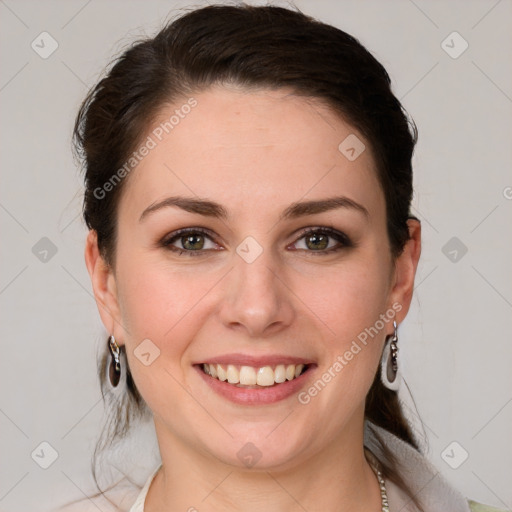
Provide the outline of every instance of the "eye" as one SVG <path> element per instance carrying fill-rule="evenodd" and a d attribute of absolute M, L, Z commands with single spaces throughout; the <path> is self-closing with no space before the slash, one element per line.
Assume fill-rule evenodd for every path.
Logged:
<path fill-rule="evenodd" d="M 201 228 L 189 228 L 185 229 L 181 229 L 173 233 L 168 237 L 161 241 L 161 246 L 178 253 L 180 255 L 185 253 L 189 256 L 194 256 L 201 255 L 204 251 L 211 250 L 217 250 L 218 245 L 213 241 L 212 237 L 208 231 Z M 208 240 L 212 243 L 214 247 L 208 247 Z"/>
<path fill-rule="evenodd" d="M 213 236 L 209 231 L 202 228 L 185 228 L 172 233 L 160 242 L 161 246 L 174 252 L 180 255 L 186 254 L 188 256 L 199 256 L 211 250 L 224 250 L 214 240 Z M 292 246 L 300 245 L 300 241 L 305 240 L 302 243 L 303 247 L 294 247 L 294 251 L 298 249 L 317 255 L 333 253 L 342 249 L 355 246 L 348 237 L 343 233 L 328 227 L 320 227 L 316 228 L 308 228 L 301 233 L 301 236 Z"/>
<path fill-rule="evenodd" d="M 297 241 L 293 245 L 298 244 L 300 240 L 304 240 L 303 247 L 299 247 L 299 249 L 318 254 L 326 254 L 335 252 L 343 248 L 352 247 L 353 245 L 348 236 L 331 228 L 320 227 L 318 228 L 308 228 Z M 338 242 L 333 244 L 333 241 Z"/>

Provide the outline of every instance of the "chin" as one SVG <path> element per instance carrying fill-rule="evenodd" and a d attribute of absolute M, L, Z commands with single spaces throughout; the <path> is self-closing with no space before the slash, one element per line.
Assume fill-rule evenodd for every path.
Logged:
<path fill-rule="evenodd" d="M 275 428 L 278 423 L 274 423 L 271 429 L 266 428 L 257 434 L 251 435 L 246 432 L 241 431 L 239 435 L 230 430 L 234 437 L 226 443 L 217 443 L 213 446 L 205 448 L 214 458 L 227 465 L 250 471 L 275 471 L 285 469 L 298 464 L 297 455 L 304 452 L 308 444 L 302 436 L 302 443 L 296 442 L 289 432 L 278 433 L 276 431 L 268 435 Z"/>

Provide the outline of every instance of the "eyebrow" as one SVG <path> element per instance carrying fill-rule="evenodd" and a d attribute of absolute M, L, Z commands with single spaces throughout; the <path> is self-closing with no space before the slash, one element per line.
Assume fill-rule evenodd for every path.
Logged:
<path fill-rule="evenodd" d="M 347 208 L 361 213 L 367 218 L 369 218 L 369 212 L 364 206 L 349 198 L 344 196 L 338 196 L 325 199 L 296 202 L 287 207 L 280 216 L 279 220 L 288 220 L 298 218 L 304 216 L 317 214 L 341 208 Z M 143 220 L 150 214 L 167 207 L 177 207 L 188 212 L 224 220 L 229 219 L 228 211 L 220 204 L 209 200 L 197 198 L 190 198 L 182 196 L 172 196 L 151 205 L 143 211 L 139 219 L 139 223 Z"/>

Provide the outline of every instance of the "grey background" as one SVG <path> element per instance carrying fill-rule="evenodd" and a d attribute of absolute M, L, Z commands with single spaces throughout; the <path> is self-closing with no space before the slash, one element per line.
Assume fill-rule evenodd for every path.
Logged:
<path fill-rule="evenodd" d="M 426 454 L 444 476 L 469 497 L 501 507 L 512 507 L 511 469 L 512 465 L 512 384 L 511 370 L 512 352 L 511 219 L 512 215 L 511 132 L 512 118 L 511 1 L 295 1 L 300 10 L 335 25 L 359 38 L 389 70 L 395 91 L 419 126 L 420 138 L 415 157 L 415 212 L 423 223 L 423 246 L 412 309 L 400 329 L 401 362 L 427 435 Z M 78 105 L 110 59 L 135 37 L 153 34 L 176 7 L 201 5 L 205 2 L 145 1 L 28 1 L 0 0 L 0 104 L 1 120 L 0 259 L 1 352 L 0 391 L 0 511 L 44 511 L 94 490 L 89 470 L 91 454 L 104 414 L 96 374 L 96 352 L 107 336 L 99 319 L 83 257 L 86 231 L 80 216 L 82 183 L 70 152 L 70 134 Z M 148 424 L 117 453 L 114 465 L 132 470 L 134 480 L 142 484 L 158 457 L 152 425 Z M 30 45 L 45 30 L 59 43 L 56 51 L 44 60 Z M 30 455 L 47 441 L 59 455 L 49 469 L 42 469 Z M 446 53 L 446 44 L 456 53 L 462 49 L 462 40 L 448 36 L 456 30 L 470 46 L 456 59 Z M 47 245 L 46 236 L 54 246 L 55 254 L 38 252 Z M 412 399 L 403 391 L 402 398 L 413 408 Z M 46 458 L 52 451 L 43 447 Z"/>

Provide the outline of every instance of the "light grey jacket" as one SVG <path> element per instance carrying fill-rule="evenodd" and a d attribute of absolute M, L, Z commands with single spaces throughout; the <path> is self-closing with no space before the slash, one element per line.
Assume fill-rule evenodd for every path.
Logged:
<path fill-rule="evenodd" d="M 395 456 L 400 464 L 399 473 L 408 485 L 414 495 L 420 499 L 425 512 L 500 512 L 496 508 L 483 505 L 467 499 L 450 485 L 437 469 L 422 455 L 407 443 L 385 430 L 367 421 L 365 428 L 365 445 L 378 459 L 383 460 L 384 456 L 374 433 L 375 431 Z M 386 485 L 390 512 L 417 512 L 417 508 L 413 506 L 409 497 L 391 481 L 387 480 Z"/>

